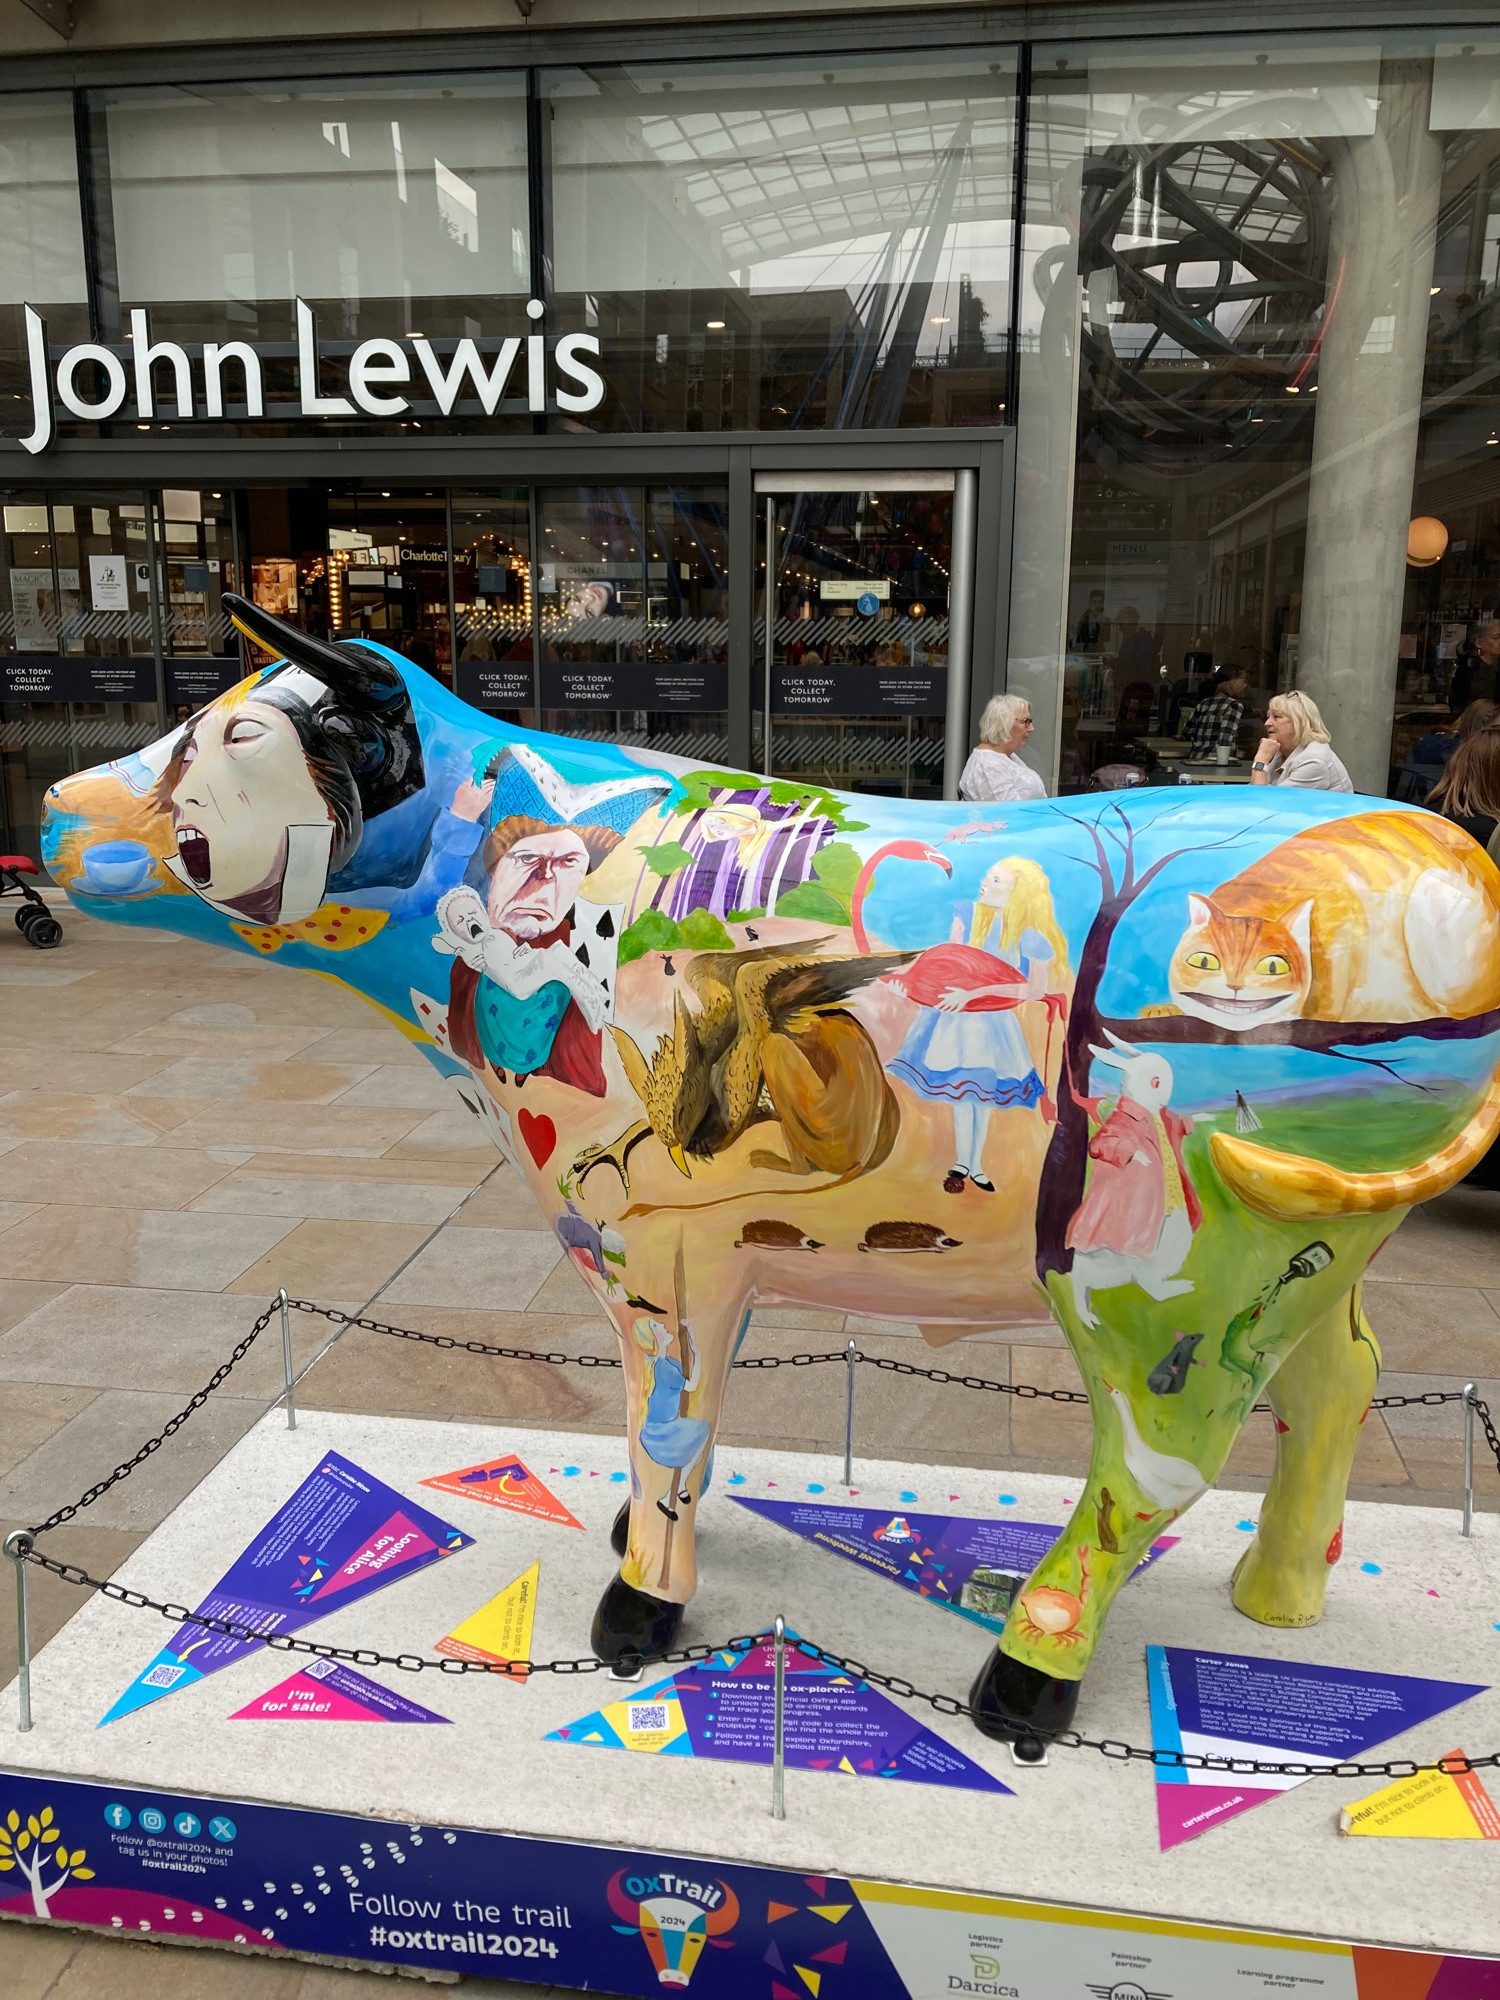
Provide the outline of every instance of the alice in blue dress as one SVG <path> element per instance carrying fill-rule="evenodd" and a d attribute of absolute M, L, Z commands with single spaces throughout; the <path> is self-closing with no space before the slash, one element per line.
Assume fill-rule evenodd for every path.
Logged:
<path fill-rule="evenodd" d="M 888 1069 L 919 1095 L 938 1102 L 983 1104 L 994 1108 L 1033 1108 L 1045 1093 L 1016 1010 L 955 1012 L 925 1006 Z M 1030 978 L 1034 967 L 1049 963 L 1054 955 L 1050 943 L 1032 928 L 1023 931 L 1013 952 L 999 950 L 997 925 L 980 948 Z"/>

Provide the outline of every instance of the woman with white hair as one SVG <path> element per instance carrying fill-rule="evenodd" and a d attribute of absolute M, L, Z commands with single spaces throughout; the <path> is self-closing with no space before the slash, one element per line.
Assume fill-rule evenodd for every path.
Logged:
<path fill-rule="evenodd" d="M 1029 700 L 1018 695 L 1004 694 L 992 697 L 982 713 L 979 732 L 980 740 L 968 759 L 959 782 L 960 799 L 977 802 L 1009 802 L 1046 796 L 1044 781 L 1015 754 L 1028 742 L 1034 727 Z"/>
<path fill-rule="evenodd" d="M 1315 702 L 1307 694 L 1292 691 L 1274 696 L 1269 700 L 1264 737 L 1255 755 L 1251 778 L 1252 785 L 1282 785 L 1346 792 L 1354 790 L 1347 770 L 1332 748 L 1330 735 Z"/>

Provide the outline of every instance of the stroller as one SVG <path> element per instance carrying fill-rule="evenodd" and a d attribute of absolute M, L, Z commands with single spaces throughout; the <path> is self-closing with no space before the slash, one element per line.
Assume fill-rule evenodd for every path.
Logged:
<path fill-rule="evenodd" d="M 24 878 L 38 876 L 40 872 L 36 864 L 25 855 L 0 854 L 0 899 L 14 892 L 22 899 L 14 914 L 16 926 L 29 944 L 38 949 L 50 949 L 59 944 L 63 934 L 62 927 L 38 892 Z"/>

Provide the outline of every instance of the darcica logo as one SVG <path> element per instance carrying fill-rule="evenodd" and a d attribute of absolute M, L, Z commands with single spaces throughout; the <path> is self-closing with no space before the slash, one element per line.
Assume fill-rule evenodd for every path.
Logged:
<path fill-rule="evenodd" d="M 29 1884 L 34 1914 L 42 1919 L 50 1916 L 49 1901 L 69 1880 L 92 1881 L 94 1872 L 84 1865 L 87 1853 L 82 1847 L 70 1850 L 64 1846 L 50 1806 L 38 1813 L 23 1817 L 12 1808 L 0 1829 L 0 1874 L 17 1870 Z M 53 1873 L 50 1881 L 45 1878 L 49 1870 Z"/>

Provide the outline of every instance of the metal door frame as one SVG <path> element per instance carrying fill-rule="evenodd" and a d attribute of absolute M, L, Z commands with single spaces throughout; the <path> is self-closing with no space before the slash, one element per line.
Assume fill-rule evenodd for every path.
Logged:
<path fill-rule="evenodd" d="M 968 597 L 967 614 L 950 633 L 943 797 L 956 799 L 958 778 L 985 703 L 1005 686 L 1014 484 L 1014 432 L 989 432 L 977 445 L 950 431 L 942 442 L 887 433 L 860 438 L 766 439 L 750 449 L 736 491 L 731 483 L 730 700 L 731 761 L 751 768 L 751 690 L 761 590 L 756 566 L 761 504 L 779 491 L 822 490 L 892 490 L 931 478 L 934 489 L 951 481 L 954 494 L 953 568 L 950 580 L 950 607 Z M 981 549 L 995 554 L 987 573 L 979 558 Z M 770 702 L 770 673 L 767 667 L 765 701 Z"/>

